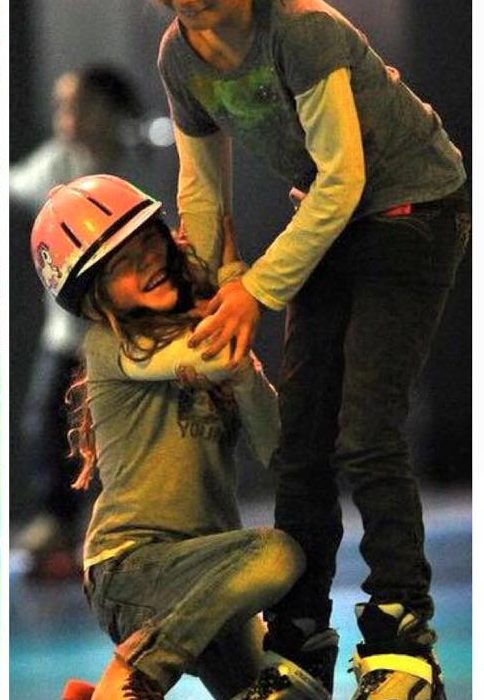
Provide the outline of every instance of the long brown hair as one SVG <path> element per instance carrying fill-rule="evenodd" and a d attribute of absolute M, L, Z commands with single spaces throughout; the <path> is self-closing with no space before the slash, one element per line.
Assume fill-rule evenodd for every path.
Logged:
<path fill-rule="evenodd" d="M 83 300 L 83 314 L 95 322 L 104 323 L 110 327 L 120 342 L 121 351 L 130 359 L 136 362 L 140 362 L 150 358 L 154 353 L 166 346 L 188 328 L 193 328 L 198 321 L 184 309 L 181 313 L 154 312 L 146 309 L 146 313 L 122 314 L 116 311 L 106 290 L 101 268 L 95 276 Z M 85 360 L 74 375 L 65 397 L 68 413 L 68 431 L 67 436 L 70 449 L 69 457 L 81 459 L 81 470 L 71 487 L 77 490 L 87 490 L 92 480 L 97 462 L 95 435 L 88 397 L 88 380 Z M 193 247 L 188 246 L 183 250 L 176 246 L 173 240 L 167 239 L 170 245 L 172 258 L 176 262 L 175 284 L 189 286 L 192 300 L 208 298 L 215 292 L 215 287 L 211 281 L 209 268 L 203 260 L 198 257 Z M 163 223 L 160 227 L 160 233 L 166 235 Z"/>

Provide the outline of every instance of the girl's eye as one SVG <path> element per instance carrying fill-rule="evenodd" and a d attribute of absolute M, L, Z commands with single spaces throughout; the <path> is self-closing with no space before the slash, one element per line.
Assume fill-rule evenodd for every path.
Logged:
<path fill-rule="evenodd" d="M 107 277 L 112 277 L 117 276 L 123 273 L 129 266 L 129 260 L 126 256 L 113 261 L 111 265 L 107 268 L 105 273 Z"/>
<path fill-rule="evenodd" d="M 144 241 L 149 241 L 153 239 L 157 239 L 159 236 L 159 232 L 155 230 L 156 231 L 149 231 L 145 234 L 144 239 Z"/>
<path fill-rule="evenodd" d="M 158 241 L 160 236 L 159 232 L 155 230 L 155 231 L 150 230 L 145 233 L 142 237 L 140 241 L 141 247 L 146 250 L 151 246 L 155 245 Z"/>

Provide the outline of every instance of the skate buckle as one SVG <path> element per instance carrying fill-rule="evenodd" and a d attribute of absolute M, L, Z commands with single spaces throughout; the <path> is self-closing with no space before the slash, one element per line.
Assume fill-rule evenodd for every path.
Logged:
<path fill-rule="evenodd" d="M 271 666 L 276 668 L 279 674 L 287 677 L 297 690 L 310 700 L 331 700 L 331 695 L 323 685 L 298 665 L 274 652 L 267 650 L 264 660 L 264 666 L 267 667 Z"/>

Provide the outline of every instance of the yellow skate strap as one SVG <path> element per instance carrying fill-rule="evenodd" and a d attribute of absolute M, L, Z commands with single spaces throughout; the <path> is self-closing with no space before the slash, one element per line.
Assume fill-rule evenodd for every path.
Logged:
<path fill-rule="evenodd" d="M 398 671 L 410 674 L 423 679 L 431 685 L 433 672 L 430 664 L 423 659 L 408 655 L 396 654 L 382 654 L 365 657 L 357 657 L 356 661 L 359 673 L 363 676 L 373 671 L 379 670 Z"/>

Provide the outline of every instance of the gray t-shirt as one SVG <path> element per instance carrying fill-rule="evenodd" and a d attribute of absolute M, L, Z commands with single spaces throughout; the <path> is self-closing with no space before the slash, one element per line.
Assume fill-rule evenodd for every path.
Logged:
<path fill-rule="evenodd" d="M 248 54 L 237 70 L 220 71 L 203 61 L 184 39 L 179 20 L 173 21 L 162 38 L 159 57 L 159 68 L 169 96 L 175 121 L 181 130 L 192 137 L 208 135 L 220 129 L 233 136 L 268 164 L 292 185 L 307 189 L 316 174 L 315 165 L 305 147 L 305 136 L 297 114 L 295 97 L 311 89 L 338 68 L 347 67 L 351 72 L 351 83 L 361 128 L 366 166 L 366 186 L 355 216 L 382 210 L 401 202 L 437 199 L 457 189 L 465 180 L 461 154 L 450 141 L 437 114 L 412 93 L 394 69 L 386 66 L 368 44 L 366 37 L 332 7 L 321 1 L 317 10 L 300 9 L 301 3 L 272 0 L 255 0 L 255 36 Z"/>
<path fill-rule="evenodd" d="M 111 330 L 101 324 L 91 324 L 83 344 L 87 367 L 89 403 L 96 435 L 98 466 L 102 489 L 94 507 L 85 542 L 84 561 L 86 567 L 110 557 L 126 548 L 139 545 L 147 539 L 178 539 L 225 531 L 242 526 L 236 499 L 236 475 L 234 451 L 240 425 L 252 441 L 266 442 L 268 456 L 278 437 L 277 396 L 256 362 L 244 372 L 242 380 L 233 386 L 223 382 L 207 390 L 180 387 L 178 382 L 131 379 L 120 367 L 120 344 Z"/>
<path fill-rule="evenodd" d="M 233 451 L 238 429 L 238 419 L 233 397 L 229 394 L 181 388 L 173 381 L 134 381 L 126 377 L 119 365 L 119 343 L 113 333 L 96 323 L 89 329 L 84 344 L 87 362 L 89 400 L 97 438 L 98 462 L 102 491 L 96 502 L 86 538 L 85 558 L 88 562 L 100 554 L 132 540 L 137 541 L 153 536 L 170 538 L 189 537 L 240 527 L 240 521 L 235 498 L 235 469 Z"/>

